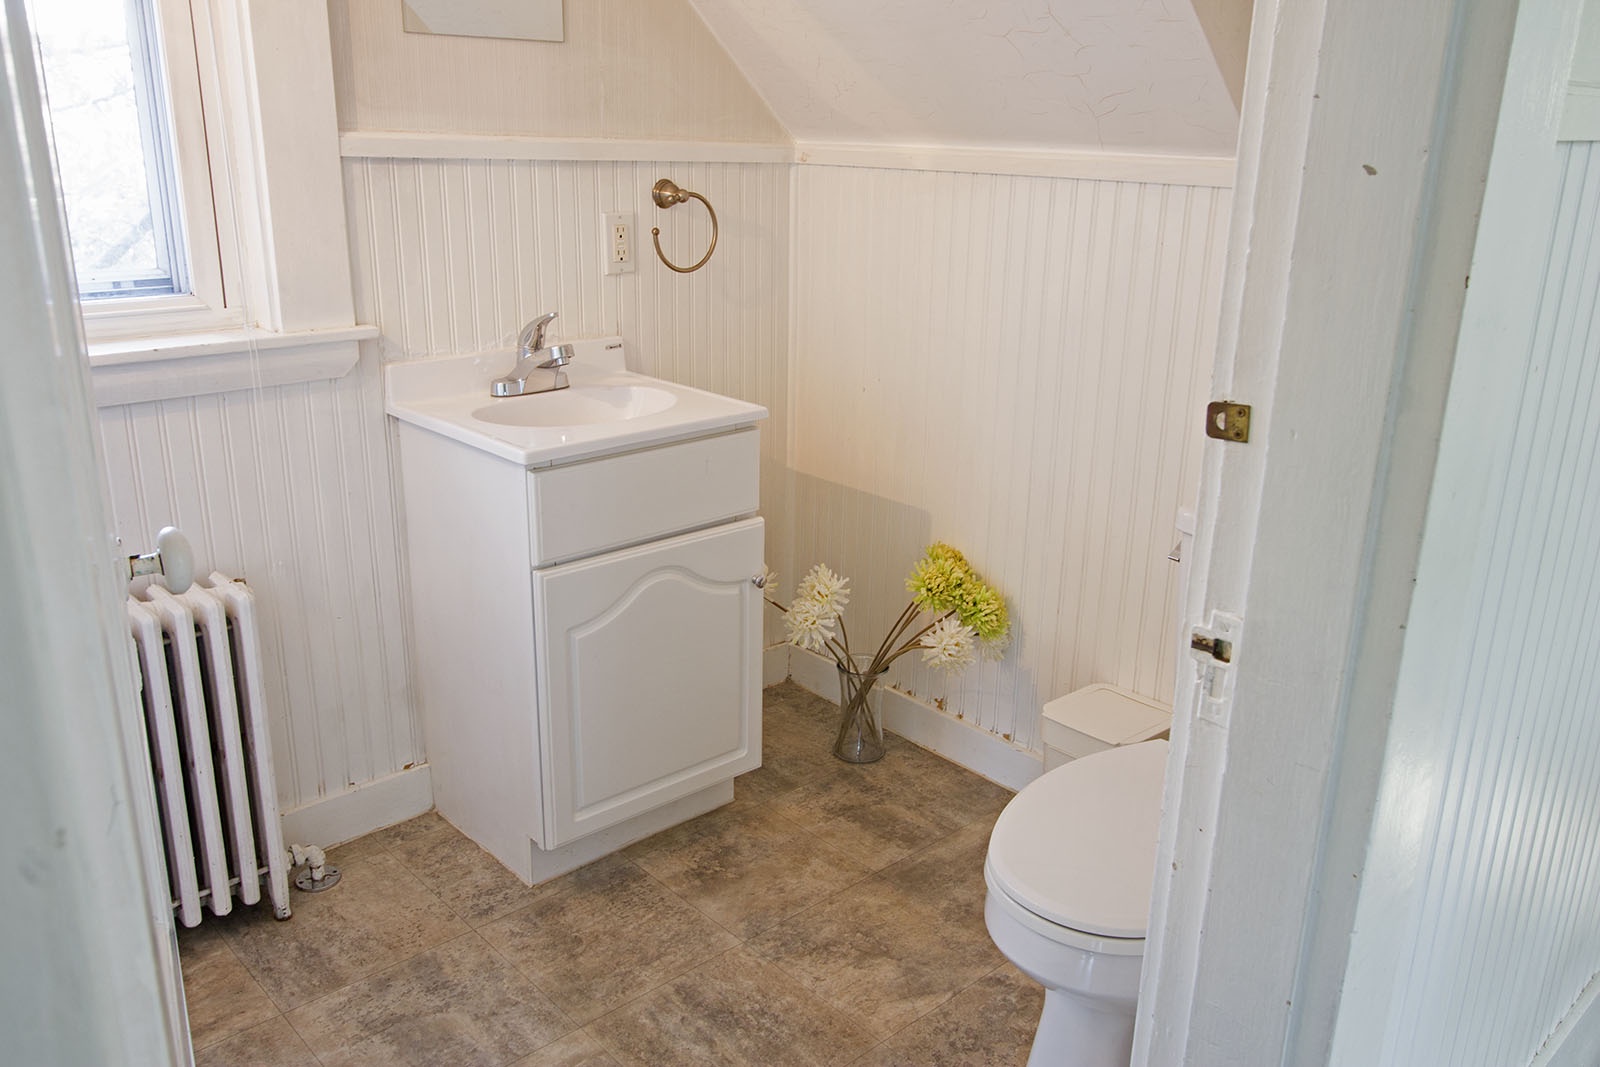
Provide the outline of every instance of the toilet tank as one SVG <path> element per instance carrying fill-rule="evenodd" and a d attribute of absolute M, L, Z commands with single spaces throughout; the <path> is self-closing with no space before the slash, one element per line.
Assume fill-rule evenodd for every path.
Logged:
<path fill-rule="evenodd" d="M 1106 684 L 1095 684 L 1048 702 L 1043 709 L 1043 738 L 1045 749 L 1045 771 L 1049 771 L 1071 760 L 1110 748 L 1149 740 L 1170 731 L 1171 709 L 1167 704 Z"/>

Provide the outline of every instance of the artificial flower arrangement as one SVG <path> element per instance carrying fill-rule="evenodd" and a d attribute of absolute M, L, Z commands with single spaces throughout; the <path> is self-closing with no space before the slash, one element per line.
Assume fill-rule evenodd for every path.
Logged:
<path fill-rule="evenodd" d="M 850 762 L 869 762 L 883 756 L 882 725 L 870 700 L 874 685 L 897 659 L 919 648 L 926 663 L 955 673 L 973 663 L 980 642 L 985 651 L 998 653 L 1010 632 L 1007 609 L 1002 595 L 982 579 L 958 550 L 944 543 L 934 543 L 914 567 L 906 583 L 912 599 L 870 658 L 853 653 L 842 613 L 849 600 L 849 580 L 818 562 L 802 579 L 788 608 L 767 597 L 767 601 L 784 612 L 788 643 L 798 647 L 828 654 L 835 661 L 841 684 L 841 720 L 833 753 Z M 774 579 L 769 571 L 765 584 L 769 589 Z"/>

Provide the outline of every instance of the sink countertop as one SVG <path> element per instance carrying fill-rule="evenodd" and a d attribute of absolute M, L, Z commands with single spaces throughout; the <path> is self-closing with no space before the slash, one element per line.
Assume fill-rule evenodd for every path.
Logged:
<path fill-rule="evenodd" d="M 631 418 L 556 426 L 519 426 L 487 421 L 474 415 L 508 405 L 533 405 L 561 395 L 565 390 L 500 399 L 489 397 L 489 381 L 508 373 L 515 361 L 515 350 L 504 349 L 485 353 L 390 363 L 385 369 L 385 408 L 396 418 L 532 469 L 756 423 L 768 416 L 765 407 L 625 370 L 622 339 L 618 337 L 570 341 L 577 351 L 565 371 L 572 386 L 638 386 L 662 390 L 673 395 L 673 403 L 664 410 Z"/>

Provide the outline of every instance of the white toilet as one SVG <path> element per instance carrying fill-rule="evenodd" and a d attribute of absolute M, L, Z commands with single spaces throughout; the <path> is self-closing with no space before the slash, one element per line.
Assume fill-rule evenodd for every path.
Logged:
<path fill-rule="evenodd" d="M 1159 736 L 1170 728 L 1170 710 L 1155 701 L 1105 685 L 1095 685 L 1050 702 L 1045 709 L 1046 772 L 1014 797 L 995 823 L 986 858 L 986 923 L 996 945 L 1019 969 L 1046 987 L 1045 1001 L 1028 1067 L 1124 1067 L 1129 1062 L 1154 869 L 1168 741 Z"/>

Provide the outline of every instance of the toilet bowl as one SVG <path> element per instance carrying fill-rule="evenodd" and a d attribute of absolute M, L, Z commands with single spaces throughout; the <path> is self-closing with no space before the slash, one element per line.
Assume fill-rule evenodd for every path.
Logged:
<path fill-rule="evenodd" d="M 1028 1067 L 1124 1067 L 1129 1061 L 1155 862 L 1168 741 L 1157 739 L 1097 751 L 1046 772 L 1014 797 L 996 821 L 986 857 L 986 923 L 997 948 L 1022 971 L 1045 987 L 1045 1000 Z"/>

